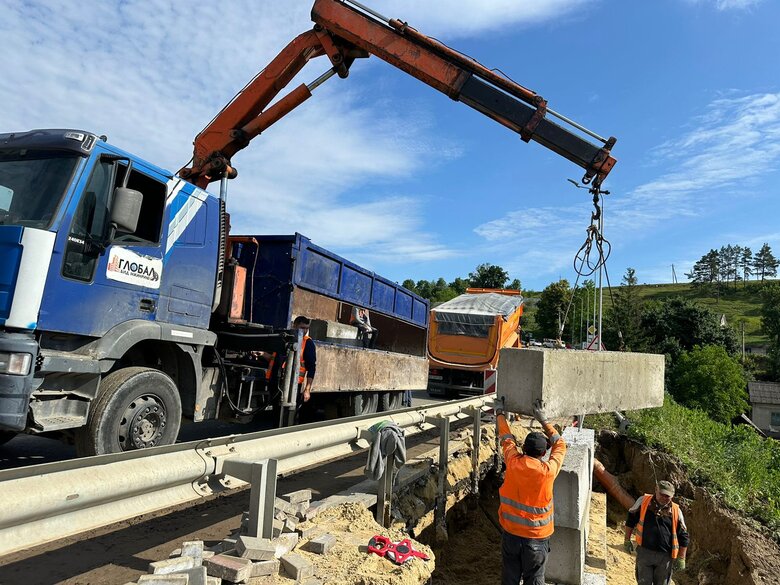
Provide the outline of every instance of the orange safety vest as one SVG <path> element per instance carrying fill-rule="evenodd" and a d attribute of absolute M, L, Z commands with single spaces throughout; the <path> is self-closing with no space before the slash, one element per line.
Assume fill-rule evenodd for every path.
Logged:
<path fill-rule="evenodd" d="M 277 352 L 271 352 L 271 358 L 269 359 L 268 364 L 266 371 L 265 376 L 266 381 L 270 381 L 272 376 L 273 367 L 277 356 Z"/>
<path fill-rule="evenodd" d="M 298 380 L 298 384 L 303 384 L 305 379 L 306 369 L 304 358 L 304 352 L 307 342 L 310 338 L 309 335 L 304 336 L 300 352 L 300 364 Z"/>
<path fill-rule="evenodd" d="M 678 503 L 671 503 L 672 519 L 672 559 L 678 558 L 679 544 L 677 534 L 677 529 L 679 520 L 680 510 Z M 636 542 L 638 546 L 642 545 L 644 519 L 650 504 L 654 496 L 649 494 L 645 494 L 643 502 L 641 506 L 639 520 L 635 528 Z"/>
<path fill-rule="evenodd" d="M 516 536 L 539 539 L 549 537 L 554 531 L 553 485 L 565 457 L 566 445 L 560 438 L 555 442 L 548 463 L 533 457 L 519 454 L 515 444 L 515 439 L 504 417 L 498 416 L 498 427 L 507 467 L 504 483 L 500 488 L 499 521 L 504 530 Z M 556 435 L 554 427 L 546 426 L 545 431 L 548 436 Z"/>

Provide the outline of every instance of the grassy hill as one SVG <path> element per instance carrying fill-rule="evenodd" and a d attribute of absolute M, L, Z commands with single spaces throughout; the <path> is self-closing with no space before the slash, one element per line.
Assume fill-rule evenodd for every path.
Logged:
<path fill-rule="evenodd" d="M 728 323 L 740 334 L 743 319 L 745 324 L 745 341 L 747 345 L 766 344 L 768 340 L 761 330 L 761 296 L 762 282 L 751 281 L 747 283 L 738 283 L 736 290 L 732 287 L 722 290 L 720 299 L 703 293 L 688 283 L 674 284 L 638 285 L 637 288 L 642 299 L 646 301 L 661 301 L 676 297 L 693 300 L 719 314 L 725 314 Z M 526 306 L 526 323 L 532 322 L 535 309 L 535 301 L 542 293 L 534 291 L 523 291 L 524 296 L 531 301 Z M 606 311 L 611 303 L 608 291 L 605 287 L 604 294 L 604 307 Z M 613 292 L 619 288 L 613 286 Z"/>

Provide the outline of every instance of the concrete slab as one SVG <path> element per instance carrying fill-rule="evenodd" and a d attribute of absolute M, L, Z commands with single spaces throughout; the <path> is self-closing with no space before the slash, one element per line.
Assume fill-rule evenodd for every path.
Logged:
<path fill-rule="evenodd" d="M 584 574 L 584 564 L 586 552 L 586 531 L 577 529 L 556 526 L 554 532 L 550 539 L 550 551 L 545 572 L 545 581 L 562 585 L 582 585 Z"/>
<path fill-rule="evenodd" d="M 356 340 L 358 333 L 357 327 L 334 321 L 318 319 L 311 319 L 309 335 L 315 340 Z"/>
<path fill-rule="evenodd" d="M 636 353 L 505 348 L 501 350 L 498 372 L 497 394 L 504 397 L 507 411 L 532 415 L 534 401 L 540 399 L 545 401 L 547 415 L 552 418 L 575 415 L 639 409 L 662 406 L 664 393 L 664 356 Z"/>
<path fill-rule="evenodd" d="M 428 372 L 428 361 L 426 357 L 416 356 L 390 352 L 332 345 L 321 343 L 317 345 L 317 383 L 314 387 L 314 393 L 362 390 L 422 390 L 427 388 Z"/>
<path fill-rule="evenodd" d="M 584 521 L 590 500 L 591 471 L 590 466 L 591 457 L 589 447 L 577 444 L 568 447 L 561 470 L 555 481 L 553 490 L 554 498 L 554 520 L 556 529 L 562 527 L 580 529 Z"/>

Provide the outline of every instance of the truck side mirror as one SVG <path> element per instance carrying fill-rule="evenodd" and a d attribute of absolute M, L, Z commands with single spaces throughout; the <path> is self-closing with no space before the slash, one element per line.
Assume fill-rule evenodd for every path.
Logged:
<path fill-rule="evenodd" d="M 143 194 L 139 191 L 125 187 L 117 187 L 114 191 L 110 221 L 116 227 L 117 231 L 128 233 L 135 233 L 140 215 L 143 198 Z"/>

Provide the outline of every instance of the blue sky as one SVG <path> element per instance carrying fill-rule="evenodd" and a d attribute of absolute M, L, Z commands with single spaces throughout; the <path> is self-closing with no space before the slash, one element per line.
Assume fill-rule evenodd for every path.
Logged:
<path fill-rule="evenodd" d="M 614 246 L 608 267 L 614 284 L 629 265 L 635 267 L 640 282 L 669 282 L 673 263 L 679 277 L 711 247 L 729 243 L 759 247 L 765 241 L 780 253 L 780 53 L 780 3 L 764 0 L 655 0 L 651 2 L 608 0 L 440 0 L 363 0 L 378 11 L 400 19 L 501 71 L 545 97 L 553 108 L 602 135 L 619 138 L 613 153 L 619 161 L 606 184 L 605 234 Z M 572 258 L 584 239 L 591 209 L 588 195 L 565 180 L 581 178 L 581 169 L 535 143 L 524 144 L 517 135 L 373 57 L 355 64 L 347 80 L 331 79 L 307 103 L 265 133 L 233 159 L 241 175 L 230 184 L 229 206 L 235 231 L 246 233 L 303 233 L 322 245 L 395 280 L 464 276 L 482 261 L 502 265 L 527 288 L 539 289 L 560 276 L 573 280 Z M 311 27 L 309 0 L 237 0 L 221 5 L 219 13 L 200 16 L 186 2 L 85 0 L 5 3 L 0 30 L 4 42 L 0 110 L 2 132 L 45 127 L 72 127 L 107 134 L 110 142 L 175 171 L 191 157 L 191 140 L 213 115 L 293 37 Z M 321 58 L 310 63 L 291 87 L 318 77 L 328 66 Z"/>

